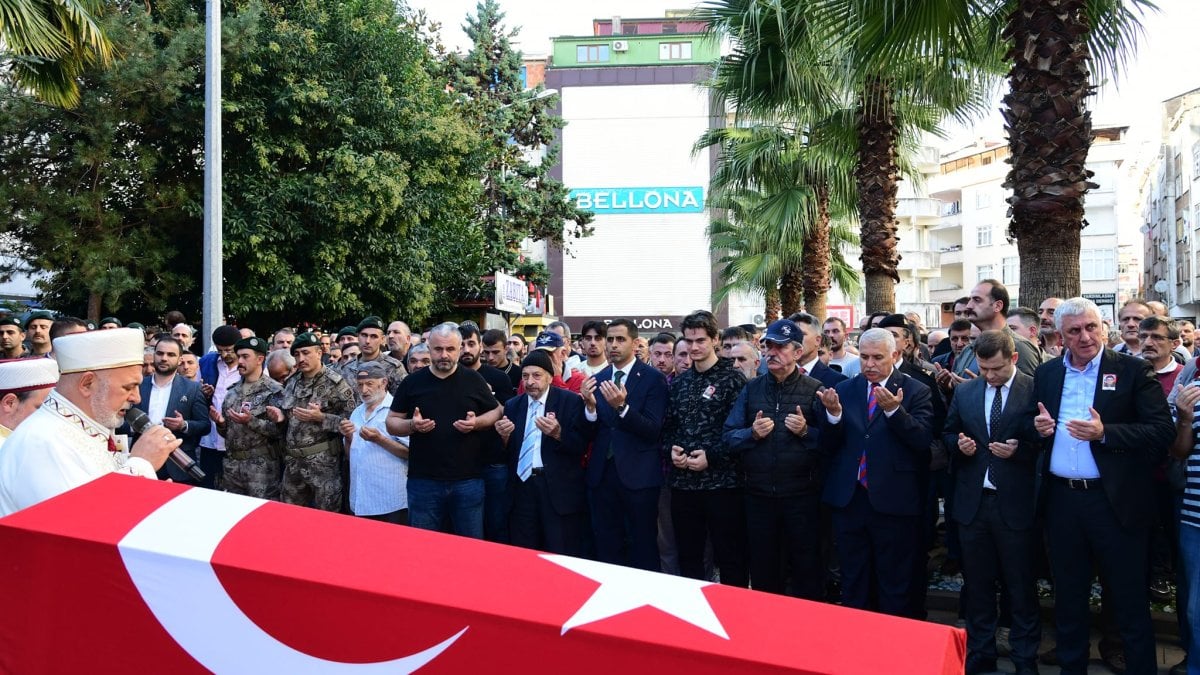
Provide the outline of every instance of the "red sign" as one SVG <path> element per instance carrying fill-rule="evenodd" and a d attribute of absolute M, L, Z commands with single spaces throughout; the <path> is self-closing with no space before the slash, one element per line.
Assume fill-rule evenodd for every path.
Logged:
<path fill-rule="evenodd" d="M 962 630 L 435 533 L 162 482 L 112 475 L 0 520 L 0 550 L 4 550 L 5 572 L 0 578 L 0 672 L 339 673 L 614 673 L 666 672 L 709 673 L 962 673 L 966 639 Z"/>
<path fill-rule="evenodd" d="M 854 307 L 851 305 L 839 306 L 831 305 L 826 307 L 826 314 L 827 318 L 836 317 L 842 320 L 845 324 L 847 331 L 857 330 L 857 325 L 854 319 Z"/>

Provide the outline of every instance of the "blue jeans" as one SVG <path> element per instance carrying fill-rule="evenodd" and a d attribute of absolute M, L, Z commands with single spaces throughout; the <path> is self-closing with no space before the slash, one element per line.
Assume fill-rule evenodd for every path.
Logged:
<path fill-rule="evenodd" d="M 511 468 L 506 464 L 492 464 L 484 468 L 485 497 L 484 516 L 484 529 L 487 540 L 506 544 L 510 543 L 509 526 L 509 516 L 511 509 L 511 500 L 508 489 L 509 472 Z"/>
<path fill-rule="evenodd" d="M 1188 675 L 1200 675 L 1200 636 L 1197 632 L 1197 628 L 1200 624 L 1200 528 L 1181 522 L 1179 529 L 1180 554 L 1183 562 L 1183 574 L 1187 582 L 1186 612 L 1189 628 L 1189 635 L 1181 636 L 1188 653 Z"/>
<path fill-rule="evenodd" d="M 484 480 L 480 478 L 451 481 L 417 478 L 410 477 L 407 482 L 410 526 L 417 528 L 454 533 L 460 536 L 483 539 L 483 508 L 485 495 Z M 443 526 L 448 519 L 450 528 Z"/>

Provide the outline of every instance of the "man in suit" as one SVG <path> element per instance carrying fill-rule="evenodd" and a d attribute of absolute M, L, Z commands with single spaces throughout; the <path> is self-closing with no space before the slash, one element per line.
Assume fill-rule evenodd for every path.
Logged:
<path fill-rule="evenodd" d="M 596 376 L 586 379 L 580 391 L 586 405 L 585 415 L 588 421 L 596 421 L 593 447 L 586 473 L 597 553 L 601 561 L 656 571 L 660 568 L 657 541 L 657 512 L 659 491 L 663 478 L 659 441 L 668 397 L 666 378 L 658 371 L 634 357 L 637 326 L 627 319 L 618 319 L 610 323 L 606 338 L 610 365 Z M 626 540 L 629 544 L 627 556 L 621 553 Z"/>
<path fill-rule="evenodd" d="M 140 402 L 134 406 L 145 412 L 153 424 L 161 424 L 183 441 L 181 447 L 192 459 L 198 459 L 198 443 L 210 430 L 212 424 L 208 412 L 208 403 L 201 391 L 201 383 L 188 380 L 177 374 L 183 349 L 181 343 L 173 337 L 163 337 L 156 343 L 154 357 L 154 372 L 144 378 L 140 386 Z M 176 482 L 195 484 L 195 480 L 172 462 L 168 462 L 159 472 L 160 477 L 169 477 Z"/>
<path fill-rule="evenodd" d="M 818 353 L 823 334 L 820 322 L 816 317 L 805 313 L 797 313 L 792 315 L 792 320 L 803 333 L 803 339 L 800 345 L 801 353 L 797 355 L 797 364 L 802 374 L 817 379 L 826 387 L 834 387 L 839 383 L 846 380 L 847 376 L 825 364 L 819 357 Z"/>
<path fill-rule="evenodd" d="M 1153 630 L 1149 609 L 1146 550 L 1149 530 L 1154 518 L 1153 470 L 1174 438 L 1174 424 L 1161 388 L 1148 362 L 1106 349 L 1103 320 L 1096 305 L 1081 297 L 1062 302 L 1055 311 L 1055 324 L 1064 345 L 1064 355 L 1037 368 L 1034 404 L 1027 408 L 1027 437 L 1044 439 L 1048 448 L 1038 465 L 1040 499 L 1044 505 L 1051 567 L 1055 584 L 1055 616 L 1058 660 L 1064 673 L 1085 673 L 1089 651 L 1089 598 L 1094 563 L 1106 581 L 1130 674 L 1156 673 Z"/>
<path fill-rule="evenodd" d="M 822 500 L 833 507 L 833 528 L 842 574 L 843 605 L 855 608 L 868 609 L 869 591 L 874 578 L 880 612 L 902 616 L 910 614 L 914 561 L 919 549 L 919 519 L 923 502 L 917 470 L 929 464 L 932 408 L 929 388 L 894 368 L 899 356 L 894 337 L 886 329 L 869 329 L 860 337 L 860 374 L 818 394 L 825 411 L 819 415 L 822 443 L 831 460 Z"/>
<path fill-rule="evenodd" d="M 1010 603 L 1012 619 L 1010 638 L 1013 662 L 1018 673 L 1036 673 L 1037 650 L 1040 640 L 1039 610 L 1034 569 L 1037 542 L 1034 526 L 1034 465 L 1041 443 L 1018 438 L 1025 423 L 1021 415 L 1032 402 L 1033 379 L 1014 367 L 1018 357 L 1012 338 L 1000 330 L 983 331 L 975 346 L 979 377 L 960 385 L 951 403 L 944 430 L 945 446 L 956 449 L 957 478 L 950 513 L 960 533 L 965 580 L 962 597 L 968 635 L 967 674 L 990 672 L 996 670 L 996 583 L 1003 579 Z"/>
<path fill-rule="evenodd" d="M 504 417 L 494 426 L 505 445 L 508 458 L 509 492 L 512 498 L 509 527 L 511 543 L 518 546 L 567 555 L 577 555 L 586 511 L 582 459 L 587 446 L 582 399 L 575 393 L 550 385 L 555 373 L 555 362 L 544 350 L 535 350 L 521 363 L 521 379 L 526 394 L 512 398 L 505 403 Z"/>

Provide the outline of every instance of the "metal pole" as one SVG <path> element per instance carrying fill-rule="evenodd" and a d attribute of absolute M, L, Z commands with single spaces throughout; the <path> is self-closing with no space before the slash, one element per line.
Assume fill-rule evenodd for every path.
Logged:
<path fill-rule="evenodd" d="M 203 320 L 202 324 L 203 342 L 209 348 L 213 329 L 224 323 L 223 300 L 222 202 L 221 50 L 221 0 L 206 0 L 207 9 L 206 30 L 205 89 L 205 141 L 204 148 L 205 162 L 203 215 L 204 225 Z"/>

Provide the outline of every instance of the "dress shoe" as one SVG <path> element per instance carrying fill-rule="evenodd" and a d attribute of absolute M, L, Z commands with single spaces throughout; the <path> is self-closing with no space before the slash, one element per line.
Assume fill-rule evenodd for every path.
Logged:
<path fill-rule="evenodd" d="M 1006 627 L 998 627 L 995 639 L 997 655 L 1000 657 L 1007 657 L 1011 655 L 1010 632 L 1010 628 Z"/>
<path fill-rule="evenodd" d="M 998 671 L 997 660 L 994 658 L 968 658 L 965 669 L 965 675 L 981 675 L 985 673 L 992 673 Z"/>
<path fill-rule="evenodd" d="M 1056 666 L 1059 664 L 1055 648 L 1053 647 L 1039 654 L 1038 660 L 1041 664 L 1049 666 Z"/>
<path fill-rule="evenodd" d="M 1127 671 L 1127 666 L 1124 651 L 1116 651 L 1102 655 L 1102 661 L 1109 670 L 1118 675 L 1122 675 Z"/>

